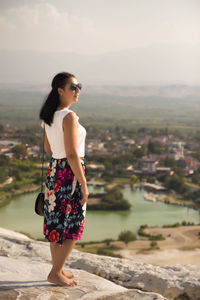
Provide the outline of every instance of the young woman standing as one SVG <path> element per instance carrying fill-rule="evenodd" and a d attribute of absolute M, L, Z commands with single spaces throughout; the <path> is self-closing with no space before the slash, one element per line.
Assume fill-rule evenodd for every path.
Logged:
<path fill-rule="evenodd" d="M 77 285 L 74 274 L 64 271 L 63 267 L 73 248 L 77 240 L 81 239 L 84 227 L 86 211 L 86 204 L 89 196 L 86 178 L 86 166 L 84 161 L 86 129 L 79 123 L 79 117 L 69 107 L 78 101 L 79 96 L 82 85 L 77 80 L 73 74 L 65 72 L 57 74 L 52 81 L 52 89 L 41 108 L 40 112 L 41 126 L 45 128 L 44 143 L 44 148 L 46 152 L 52 154 L 49 164 L 45 184 L 44 226 L 43 233 L 45 237 L 45 241 L 50 242 L 50 248 L 52 259 L 52 268 L 47 278 L 49 282 L 60 285 L 73 286 Z"/>

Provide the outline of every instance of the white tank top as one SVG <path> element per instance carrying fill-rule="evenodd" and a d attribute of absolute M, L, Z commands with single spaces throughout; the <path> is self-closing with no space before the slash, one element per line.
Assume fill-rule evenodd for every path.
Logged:
<path fill-rule="evenodd" d="M 43 121 L 42 120 L 41 127 L 44 128 L 44 122 L 45 124 L 45 129 L 46 133 L 52 152 L 52 157 L 58 159 L 65 158 L 66 154 L 64 142 L 64 134 L 62 125 L 63 123 L 63 119 L 69 112 L 73 111 L 67 108 L 57 111 L 55 111 L 53 118 L 53 122 L 50 126 Z M 74 112 L 76 116 L 77 120 L 77 138 L 78 150 L 78 154 L 81 158 L 85 156 L 85 147 L 86 129 L 80 124 L 78 120 L 79 118 L 75 112 Z"/>

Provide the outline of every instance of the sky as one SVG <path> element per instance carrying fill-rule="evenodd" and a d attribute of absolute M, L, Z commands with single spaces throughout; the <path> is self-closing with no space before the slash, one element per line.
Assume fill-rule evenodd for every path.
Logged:
<path fill-rule="evenodd" d="M 95 0 L 45 0 L 0 0 L 0 31 L 1 39 L 0 50 L 24 50 L 57 53 L 55 52 L 78 53 L 76 54 L 95 56 L 129 50 L 136 50 L 152 48 L 157 49 L 161 46 L 165 47 L 173 47 L 174 51 L 173 55 L 179 55 L 180 49 L 185 47 L 189 49 L 188 56 L 192 56 L 193 50 L 200 49 L 200 0 L 142 0 L 103 0 L 99 1 Z M 192 82 L 200 83 L 196 77 Z M 196 65 L 194 60 L 191 65 Z M 185 81 L 184 77 L 179 80 Z"/>

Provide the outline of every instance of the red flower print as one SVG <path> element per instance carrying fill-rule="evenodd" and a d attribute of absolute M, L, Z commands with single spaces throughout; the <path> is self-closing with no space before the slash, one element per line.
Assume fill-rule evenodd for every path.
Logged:
<path fill-rule="evenodd" d="M 66 200 L 64 198 L 61 202 L 61 203 L 63 206 L 66 205 Z"/>
<path fill-rule="evenodd" d="M 51 171 L 50 165 L 49 164 L 47 172 L 47 176 L 49 176 Z"/>
<path fill-rule="evenodd" d="M 71 211 L 71 205 L 69 204 L 67 204 L 66 211 L 66 213 L 70 213 Z"/>
<path fill-rule="evenodd" d="M 80 226 L 79 230 L 80 228 L 80 231 L 83 231 L 84 227 L 85 226 Z"/>
<path fill-rule="evenodd" d="M 54 186 L 54 192 L 58 192 L 60 188 L 59 181 L 56 180 Z"/>
<path fill-rule="evenodd" d="M 78 209 L 78 204 L 76 203 L 75 202 L 72 206 L 72 212 L 73 214 L 77 214 L 78 212 L 77 207 Z"/>
<path fill-rule="evenodd" d="M 67 238 L 72 238 L 72 235 L 67 228 L 66 230 L 65 228 L 64 235 L 63 239 L 65 240 Z"/>
<path fill-rule="evenodd" d="M 62 180 L 61 180 L 57 178 L 55 181 L 55 183 L 56 181 L 58 185 L 61 186 L 62 186 Z"/>
<path fill-rule="evenodd" d="M 81 224 L 80 229 L 82 232 L 84 228 L 84 226 L 85 220 L 84 218 Z"/>
<path fill-rule="evenodd" d="M 49 235 L 49 240 L 53 242 L 55 242 L 59 241 L 59 234 L 56 230 L 52 230 Z"/>
<path fill-rule="evenodd" d="M 75 241 L 76 240 L 77 234 L 74 234 L 73 232 L 72 237 Z"/>
<path fill-rule="evenodd" d="M 66 180 L 67 174 L 66 169 L 59 169 L 57 173 L 57 179 L 58 177 L 61 182 L 66 182 Z"/>
<path fill-rule="evenodd" d="M 66 175 L 69 179 L 73 179 L 74 177 L 74 176 L 71 171 L 71 169 L 68 169 L 66 173 Z"/>
<path fill-rule="evenodd" d="M 54 193 L 54 191 L 52 190 L 47 190 L 47 199 L 49 199 Z"/>
<path fill-rule="evenodd" d="M 66 200 L 64 199 L 61 200 L 60 211 L 64 213 L 66 212 Z"/>
<path fill-rule="evenodd" d="M 66 208 L 63 204 L 61 207 L 60 205 L 60 211 L 64 213 L 66 212 Z"/>
<path fill-rule="evenodd" d="M 82 235 L 82 231 L 80 231 L 77 233 L 72 234 L 72 238 L 75 240 L 80 240 Z"/>
<path fill-rule="evenodd" d="M 78 206 L 78 204 L 76 203 L 74 203 L 73 208 L 77 208 Z"/>
<path fill-rule="evenodd" d="M 73 209 L 72 212 L 73 214 L 77 214 L 78 212 L 78 210 L 77 209 Z"/>

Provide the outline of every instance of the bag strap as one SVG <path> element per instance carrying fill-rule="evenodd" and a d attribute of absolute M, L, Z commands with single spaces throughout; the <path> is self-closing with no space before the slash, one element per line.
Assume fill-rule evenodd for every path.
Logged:
<path fill-rule="evenodd" d="M 43 173 L 44 165 L 44 142 L 45 128 L 45 123 L 44 125 L 43 134 L 42 147 L 43 151 L 42 149 L 42 168 L 41 183 L 41 194 L 43 191 L 43 175 L 44 171 Z"/>

